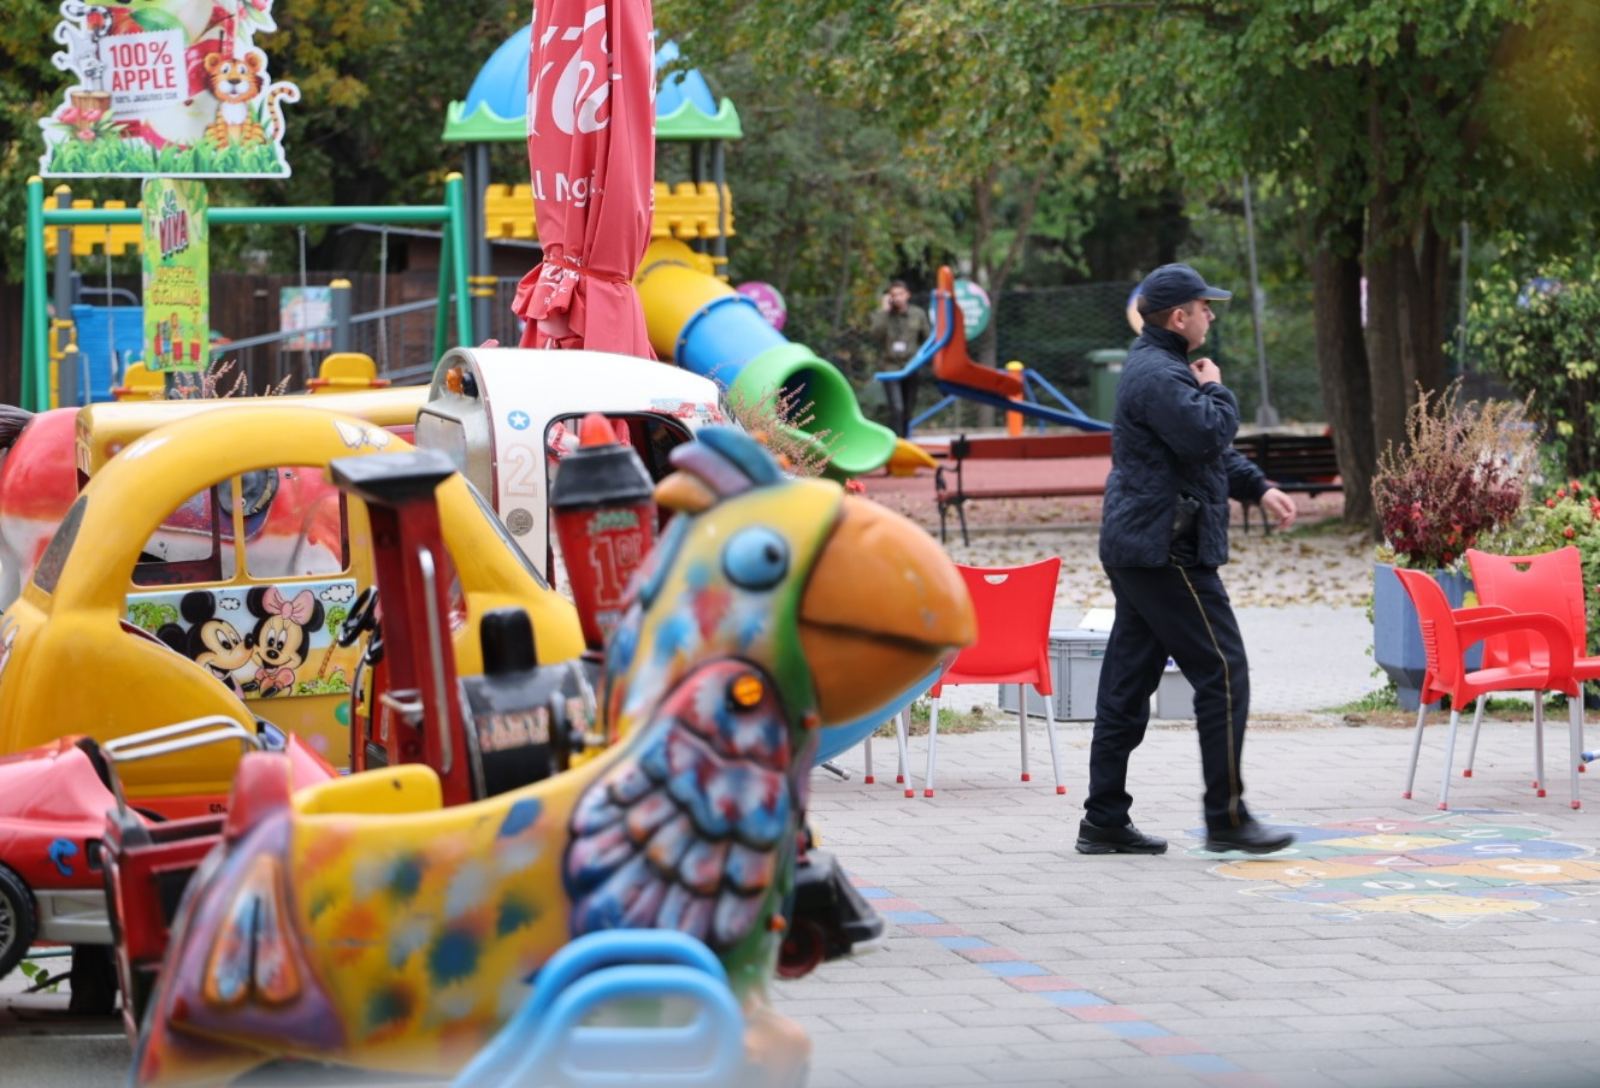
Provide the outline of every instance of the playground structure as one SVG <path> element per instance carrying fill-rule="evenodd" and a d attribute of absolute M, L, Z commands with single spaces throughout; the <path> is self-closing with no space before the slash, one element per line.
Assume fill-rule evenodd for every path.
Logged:
<path fill-rule="evenodd" d="M 813 417 L 805 426 L 837 475 L 855 475 L 882 467 L 898 449 L 894 433 L 864 417 L 848 380 L 818 354 L 771 329 L 753 302 L 735 293 L 720 276 L 733 226 L 731 194 L 724 179 L 725 142 L 743 136 L 737 112 L 728 99 L 716 100 L 698 71 L 666 75 L 657 96 L 657 139 L 687 146 L 690 178 L 676 183 L 657 182 L 652 246 L 636 278 L 655 350 L 662 358 L 725 385 L 735 402 L 755 406 L 771 403 Z M 496 278 L 488 273 L 490 240 L 537 240 L 531 186 L 488 184 L 488 142 L 526 139 L 524 88 L 531 28 L 525 26 L 494 51 L 463 102 L 450 104 L 443 139 L 467 144 L 466 175 L 450 174 L 441 205 L 286 208 L 214 207 L 208 213 L 208 224 L 341 225 L 442 227 L 438 298 L 352 315 L 346 281 L 333 283 L 334 320 L 325 325 L 253 336 L 210 347 L 205 360 L 294 336 L 329 332 L 335 354 L 348 350 L 350 325 L 429 308 L 435 309 L 433 360 L 441 359 L 451 342 L 449 320 L 455 317 L 455 344 L 468 344 L 491 323 Z M 39 178 L 29 181 L 25 276 L 22 405 L 33 411 L 112 398 L 164 396 L 170 379 L 134 364 L 142 352 L 142 316 L 129 291 L 124 306 L 87 306 L 80 299 L 72 260 L 101 250 L 105 260 L 140 248 L 140 210 L 114 200 L 97 209 L 60 186 L 50 207 Z M 347 360 L 307 383 L 311 391 L 353 387 L 368 367 Z M 670 42 L 657 53 L 658 68 L 678 58 Z M 46 281 L 46 257 L 55 260 L 53 296 Z M 382 381 L 374 371 L 366 388 Z"/>
<path fill-rule="evenodd" d="M 968 354 L 963 314 L 954 297 L 954 274 L 947 265 L 939 269 L 938 284 L 932 299 L 932 333 L 913 357 L 901 368 L 876 374 L 874 379 L 889 386 L 901 384 L 931 363 L 936 386 L 945 395 L 934 406 L 906 421 L 905 436 L 962 398 L 1041 422 L 1073 427 L 1087 432 L 1109 432 L 1110 423 L 1092 418 L 1035 370 L 1024 366 L 1019 373 L 978 364 Z M 1058 402 L 1059 407 L 1039 402 L 1036 390 L 1042 390 Z"/>
<path fill-rule="evenodd" d="M 22 406 L 36 412 L 62 404 L 87 403 L 78 360 L 82 332 L 60 315 L 75 311 L 72 296 L 72 259 L 102 247 L 107 257 L 138 248 L 141 210 L 113 200 L 98 208 L 72 201 L 66 186 L 56 189 L 57 207 L 47 207 L 42 179 L 35 177 L 28 182 L 22 358 Z M 446 177 L 442 204 L 431 205 L 276 208 L 262 207 L 211 207 L 206 215 L 210 226 L 257 224 L 288 226 L 371 224 L 383 226 L 438 225 L 443 229 L 436 300 L 412 303 L 358 315 L 342 314 L 344 320 L 288 333 L 277 332 L 210 346 L 206 361 L 226 352 L 322 330 L 337 334 L 354 323 L 376 320 L 422 308 L 435 308 L 433 359 L 441 358 L 450 343 L 450 320 L 453 315 L 457 342 L 471 343 L 474 328 L 467 286 L 467 216 L 461 175 L 453 173 Z M 142 340 L 143 330 L 138 308 L 129 306 L 126 321 Z M 46 256 L 52 250 L 56 259 L 53 298 L 46 278 Z M 127 377 L 115 372 L 108 355 L 103 389 Z M 98 323 L 103 316 L 79 305 L 83 318 Z M 53 325 L 48 312 L 53 299 L 57 316 Z M 118 346 L 124 342 L 120 328 L 115 337 Z M 346 346 L 335 341 L 336 352 Z"/>
<path fill-rule="evenodd" d="M 897 447 L 894 433 L 864 417 L 849 381 L 831 364 L 802 344 L 794 343 L 769 326 L 754 303 L 733 291 L 721 274 L 727 259 L 727 239 L 733 235 L 732 195 L 725 181 L 725 143 L 743 137 L 737 110 L 729 99 L 716 99 L 700 72 L 692 70 L 662 76 L 656 97 L 657 144 L 686 145 L 689 179 L 655 184 L 652 242 L 634 279 L 644 307 L 651 343 L 660 358 L 725 385 L 732 401 L 753 406 L 774 400 L 815 418 L 802 429 L 819 435 L 837 475 L 856 475 L 883 467 Z M 532 186 L 489 183 L 489 142 L 525 142 L 530 27 L 521 28 L 494 51 L 476 77 L 465 100 L 449 105 L 443 141 L 466 144 L 465 171 L 474 236 L 470 277 L 481 328 L 487 328 L 496 277 L 488 275 L 490 239 L 537 240 Z M 656 52 L 657 71 L 679 59 L 677 46 L 669 41 Z"/>

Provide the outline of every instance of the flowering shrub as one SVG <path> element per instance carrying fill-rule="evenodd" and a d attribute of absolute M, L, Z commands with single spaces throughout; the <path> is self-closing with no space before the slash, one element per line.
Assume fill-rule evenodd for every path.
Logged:
<path fill-rule="evenodd" d="M 1372 487 L 1382 538 L 1401 564 L 1420 569 L 1436 569 L 1452 565 L 1488 531 L 1510 524 L 1523 507 L 1525 474 L 1536 464 L 1536 433 L 1524 419 L 1525 405 L 1514 401 L 1460 402 L 1458 384 L 1437 395 L 1424 391 L 1407 415 L 1405 447 L 1390 447 L 1380 456 Z"/>

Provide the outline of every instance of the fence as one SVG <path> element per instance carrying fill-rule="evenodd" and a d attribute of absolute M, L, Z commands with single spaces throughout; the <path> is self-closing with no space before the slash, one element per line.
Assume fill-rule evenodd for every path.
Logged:
<path fill-rule="evenodd" d="M 1114 282 L 1008 290 L 1001 294 L 992 323 L 996 361 L 1022 360 L 1087 410 L 1091 368 L 1089 352 L 1127 347 L 1134 337 L 1124 314 L 1132 282 Z M 1284 421 L 1320 421 L 1321 396 L 1315 359 L 1310 290 L 1308 285 L 1268 297 L 1264 332 L 1272 403 Z M 805 343 L 834 363 L 855 383 L 866 407 L 887 417 L 873 373 L 884 367 L 880 348 L 872 342 L 865 321 L 841 327 L 834 323 L 835 299 L 801 297 L 788 299 L 789 317 L 784 334 Z M 1223 370 L 1228 386 L 1237 393 L 1245 421 L 1254 420 L 1260 396 L 1249 304 L 1244 298 L 1217 308 L 1218 316 L 1206 349 Z M 925 380 L 917 398 L 921 407 L 930 406 L 939 396 Z M 943 415 L 933 425 L 943 428 L 953 425 Z M 928 307 L 926 295 L 913 299 L 914 304 Z M 983 347 L 981 341 L 971 345 L 976 358 Z"/>

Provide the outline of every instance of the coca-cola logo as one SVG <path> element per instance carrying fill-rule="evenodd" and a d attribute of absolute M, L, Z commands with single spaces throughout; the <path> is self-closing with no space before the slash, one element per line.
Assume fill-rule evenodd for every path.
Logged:
<path fill-rule="evenodd" d="M 607 32 L 607 4 L 599 3 L 586 10 L 582 26 L 550 24 L 535 45 L 527 109 L 530 136 L 538 136 L 546 119 L 565 135 L 592 134 L 605 128 L 610 123 L 611 59 Z"/>

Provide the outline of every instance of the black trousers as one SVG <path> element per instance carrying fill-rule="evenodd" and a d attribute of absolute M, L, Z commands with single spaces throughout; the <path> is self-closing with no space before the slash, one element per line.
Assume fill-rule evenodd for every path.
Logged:
<path fill-rule="evenodd" d="M 1227 595 L 1216 568 L 1169 566 L 1160 568 L 1106 567 L 1116 600 L 1115 618 L 1102 664 L 1091 748 L 1086 818 L 1099 827 L 1127 825 L 1132 798 L 1126 788 L 1127 760 L 1144 738 L 1149 718 L 1149 701 L 1158 686 L 1169 655 L 1192 686 L 1205 785 L 1204 816 L 1209 830 L 1235 829 L 1250 818 L 1242 799 L 1241 756 L 1249 702 L 1248 667 L 1242 639 Z"/>

